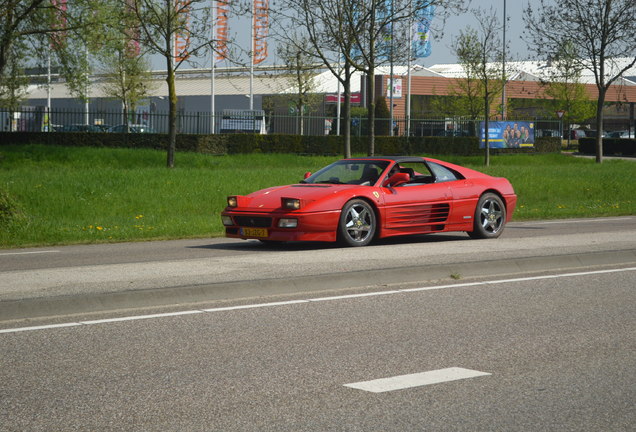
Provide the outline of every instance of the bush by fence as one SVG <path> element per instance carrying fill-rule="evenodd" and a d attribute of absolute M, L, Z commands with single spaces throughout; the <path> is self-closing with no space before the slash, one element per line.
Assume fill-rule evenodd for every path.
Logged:
<path fill-rule="evenodd" d="M 614 138 L 603 138 L 603 155 L 619 155 L 632 156 L 636 155 L 636 139 Z M 583 154 L 588 154 L 592 155 L 596 154 L 596 138 L 581 138 L 579 141 L 579 152 Z"/>
<path fill-rule="evenodd" d="M 177 139 L 177 150 L 210 154 L 263 153 L 283 153 L 321 155 L 342 155 L 344 151 L 344 137 L 332 135 L 318 136 L 309 136 L 274 134 L 263 135 L 255 134 L 218 134 L 210 135 L 188 134 L 178 134 Z M 0 132 L 0 144 L 24 144 L 33 143 L 49 145 L 106 147 L 168 149 L 168 134 L 135 134 L 58 132 L 54 133 L 38 132 Z M 375 140 L 375 153 L 385 155 L 426 154 L 449 155 L 481 155 L 485 151 L 479 148 L 479 143 L 477 137 L 428 137 L 424 136 L 410 137 L 400 136 L 396 137 L 378 136 Z M 561 148 L 561 139 L 554 137 L 536 138 L 534 148 L 514 149 L 491 149 L 492 154 L 511 153 L 544 153 L 559 152 Z M 351 152 L 355 154 L 366 154 L 368 149 L 367 137 L 351 136 Z"/>

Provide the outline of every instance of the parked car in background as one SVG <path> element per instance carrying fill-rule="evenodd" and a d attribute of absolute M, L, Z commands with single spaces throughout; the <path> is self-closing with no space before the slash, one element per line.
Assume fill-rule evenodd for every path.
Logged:
<path fill-rule="evenodd" d="M 560 133 L 558 130 L 548 129 L 537 129 L 535 133 L 537 138 L 538 137 L 557 137 L 557 139 L 560 135 Z"/>
<path fill-rule="evenodd" d="M 110 128 L 107 132 L 118 133 L 156 133 L 156 131 L 148 126 L 143 124 L 120 124 L 122 125 L 117 125 Z"/>
<path fill-rule="evenodd" d="M 595 130 L 585 130 L 585 136 L 591 138 L 595 138 L 597 135 L 597 131 Z M 601 134 L 602 137 L 605 137 L 607 133 L 603 132 Z"/>
<path fill-rule="evenodd" d="M 610 138 L 633 138 L 635 137 L 635 133 L 630 131 L 624 130 L 622 131 L 615 131 L 609 132 L 606 136 Z"/>
<path fill-rule="evenodd" d="M 113 126 L 109 125 L 102 124 L 98 124 L 94 126 L 97 126 L 100 130 L 100 131 L 104 132 L 108 132 L 108 130 Z"/>
<path fill-rule="evenodd" d="M 72 124 L 70 125 L 64 125 L 55 129 L 56 131 L 61 132 L 103 132 L 99 127 L 95 125 L 77 124 Z"/>
<path fill-rule="evenodd" d="M 575 140 L 586 137 L 586 133 L 585 130 L 581 129 L 572 129 L 568 132 L 570 132 L 570 139 Z M 567 139 L 567 131 L 565 135 L 564 133 L 564 139 Z"/>

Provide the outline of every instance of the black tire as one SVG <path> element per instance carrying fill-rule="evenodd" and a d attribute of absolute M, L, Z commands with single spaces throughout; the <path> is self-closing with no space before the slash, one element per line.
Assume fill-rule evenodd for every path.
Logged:
<path fill-rule="evenodd" d="M 366 246 L 373 240 L 377 227 L 376 217 L 373 207 L 367 202 L 360 199 L 355 199 L 346 203 L 341 212 L 338 228 L 338 239 L 341 244 L 348 246 Z"/>
<path fill-rule="evenodd" d="M 474 219 L 473 231 L 468 233 L 471 238 L 482 239 L 496 238 L 500 236 L 504 229 L 506 221 L 506 208 L 501 198 L 497 195 L 493 193 L 486 193 L 480 197 L 475 210 Z"/>

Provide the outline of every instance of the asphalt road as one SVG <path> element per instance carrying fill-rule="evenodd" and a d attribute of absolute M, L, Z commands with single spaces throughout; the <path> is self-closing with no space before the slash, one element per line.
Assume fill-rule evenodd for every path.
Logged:
<path fill-rule="evenodd" d="M 636 423 L 636 289 L 636 268 L 615 268 L 567 275 L 557 271 L 539 277 L 502 281 L 498 279 L 425 285 L 427 289 L 404 289 L 367 292 L 358 297 L 341 296 L 242 308 L 215 308 L 185 315 L 131 316 L 127 320 L 95 322 L 0 333 L 0 431 L 472 431 L 633 431 Z M 479 372 L 479 376 L 426 385 L 414 377 L 442 370 L 446 377 L 450 368 Z M 354 388 L 351 384 L 399 376 L 397 388 L 379 393 Z"/>
<path fill-rule="evenodd" d="M 273 247 L 256 242 L 225 239 L 209 239 L 10 250 L 0 250 L 0 322 L 5 326 L 23 325 L 20 321 L 83 313 L 108 313 L 133 309 L 224 300 L 250 302 L 254 299 L 293 295 L 304 296 L 344 290 L 373 290 L 395 285 L 419 284 L 429 282 L 600 267 L 636 263 L 636 216 L 629 217 L 510 223 L 500 239 L 473 241 L 465 233 L 455 233 L 388 239 L 366 248 L 342 248 L 329 244 L 299 243 Z"/>

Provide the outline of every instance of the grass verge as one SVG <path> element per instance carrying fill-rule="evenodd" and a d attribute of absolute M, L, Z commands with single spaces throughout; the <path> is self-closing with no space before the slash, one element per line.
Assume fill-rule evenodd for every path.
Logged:
<path fill-rule="evenodd" d="M 165 152 L 149 150 L 90 148 L 70 148 L 30 145 L 0 147 L 0 189 L 6 202 L 10 202 L 16 213 L 15 217 L 4 217 L 0 226 L 0 248 L 62 244 L 128 241 L 219 236 L 223 231 L 219 215 L 225 205 L 226 195 L 245 194 L 264 187 L 297 182 L 306 171 L 313 171 L 337 159 L 332 157 L 261 154 L 219 156 L 185 153 L 177 155 L 177 169 L 165 169 Z M 483 167 L 481 158 L 471 157 L 442 158 L 492 175 L 508 177 L 520 198 L 514 220 L 630 215 L 636 213 L 636 183 L 634 177 L 636 166 L 634 161 L 609 160 L 599 165 L 590 160 L 560 155 L 508 155 L 492 157 L 490 168 Z"/>

